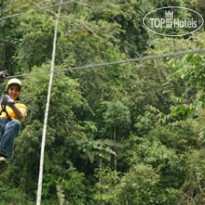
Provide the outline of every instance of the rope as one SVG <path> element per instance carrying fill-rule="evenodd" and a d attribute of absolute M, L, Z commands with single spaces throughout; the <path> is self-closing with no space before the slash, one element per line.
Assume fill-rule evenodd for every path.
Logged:
<path fill-rule="evenodd" d="M 45 113 L 43 130 L 42 137 L 41 151 L 40 162 L 40 167 L 38 183 L 37 197 L 37 201 L 36 204 L 39 205 L 40 205 L 41 201 L 42 186 L 43 174 L 44 155 L 45 149 L 46 136 L 47 128 L 48 115 L 49 111 L 50 101 L 52 85 L 54 71 L 55 63 L 56 45 L 57 39 L 57 35 L 58 23 L 61 11 L 62 4 L 59 4 L 58 14 L 57 17 L 55 25 L 54 37 L 53 44 L 52 60 L 51 65 L 51 71 L 49 83 L 47 96 L 47 100 Z M 62 0 L 61 1 L 62 3 Z"/>
<path fill-rule="evenodd" d="M 142 57 L 131 59 L 129 59 L 118 61 L 109 62 L 94 64 L 70 68 L 61 69 L 53 71 L 45 71 L 32 73 L 26 74 L 22 74 L 5 77 L 7 78 L 11 78 L 24 77 L 36 75 L 47 74 L 54 72 L 63 72 L 73 70 L 79 70 L 91 68 L 95 68 L 105 66 L 121 64 L 126 63 L 130 63 L 139 61 L 150 60 L 158 59 L 162 58 L 180 56 L 178 55 L 183 55 L 193 53 L 205 52 L 205 48 L 202 49 L 194 50 L 181 51 L 169 53 L 159 55 L 155 55 Z"/>
<path fill-rule="evenodd" d="M 31 10 L 19 13 L 13 14 L 14 15 L 10 15 L 3 17 L 0 18 L 0 21 L 3 20 L 10 18 L 16 17 L 21 15 L 28 14 L 41 11 L 52 8 L 57 7 L 68 4 L 71 4 L 77 2 L 77 0 L 69 0 L 71 1 L 67 1 L 51 5 L 43 7 L 36 9 Z"/>

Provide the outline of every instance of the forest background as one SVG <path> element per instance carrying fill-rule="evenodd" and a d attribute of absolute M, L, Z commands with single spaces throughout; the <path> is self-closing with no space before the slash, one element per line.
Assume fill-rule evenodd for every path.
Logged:
<path fill-rule="evenodd" d="M 116 205 L 183 204 L 205 204 L 205 100 L 205 53 L 201 53 L 139 62 L 128 64 L 123 64 L 84 70 L 61 72 L 55 74 L 53 84 L 47 132 L 42 197 L 42 204 L 102 205 L 106 204 Z M 184 50 L 205 48 L 205 36 L 204 27 L 195 33 L 181 37 L 166 37 L 154 34 L 145 29 L 142 22 L 144 16 L 153 9 L 170 5 L 187 7 L 198 12 L 205 18 L 205 2 L 201 0 L 82 0 L 77 3 L 63 6 L 58 29 L 58 37 L 55 69 L 60 69 L 98 63 L 107 62 Z M 7 161 L 7 168 L 0 173 L 0 204 L 22 204 L 29 205 L 35 204 L 39 169 L 39 163 L 43 122 L 46 102 L 49 74 L 22 78 L 23 88 L 20 101 L 28 106 L 28 116 L 23 120 L 21 134 L 16 138 L 13 159 Z M 47 10 L 0 21 L 0 70 L 8 70 L 11 75 L 50 70 L 55 22 L 58 7 Z M 60 2 L 54 0 L 0 0 L 0 17 L 34 9 Z M 184 16 L 188 14 L 184 9 Z"/>

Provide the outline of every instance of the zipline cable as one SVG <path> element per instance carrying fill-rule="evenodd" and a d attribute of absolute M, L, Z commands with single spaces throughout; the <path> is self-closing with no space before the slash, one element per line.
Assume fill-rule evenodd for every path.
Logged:
<path fill-rule="evenodd" d="M 24 77 L 31 76 L 35 75 L 48 74 L 52 72 L 63 72 L 73 70 L 79 70 L 93 68 L 105 66 L 121 64 L 126 63 L 130 63 L 140 61 L 148 60 L 152 60 L 169 57 L 173 57 L 177 56 L 182 55 L 193 53 L 205 52 L 205 48 L 202 49 L 192 50 L 181 51 L 169 53 L 159 55 L 155 55 L 142 57 L 132 59 L 128 59 L 119 61 L 108 62 L 95 64 L 86 65 L 84 66 L 74 67 L 62 69 L 57 70 L 53 71 L 45 71 L 32 73 L 26 74 L 22 74 L 5 77 L 7 78 L 11 78 Z"/>
<path fill-rule="evenodd" d="M 67 1 L 51 5 L 50 5 L 36 9 L 31 10 L 27 11 L 14 14 L 5 16 L 6 17 L 2 17 L 1 16 L 0 21 L 3 20 L 10 18 L 16 17 L 21 15 L 28 14 L 41 11 L 52 8 L 57 7 L 68 4 L 71 4 L 77 2 L 77 0 L 69 0 L 71 1 Z"/>
<path fill-rule="evenodd" d="M 36 204 L 39 205 L 41 204 L 42 185 L 43 177 L 43 173 L 44 157 L 45 147 L 46 137 L 47 127 L 48 117 L 50 102 L 51 93 L 53 77 L 55 64 L 55 60 L 56 48 L 57 37 L 58 23 L 61 11 L 62 4 L 59 4 L 59 5 L 58 13 L 55 25 L 54 37 L 53 44 L 53 49 L 52 56 L 50 78 L 48 87 L 47 100 L 45 113 L 43 129 L 42 137 L 41 150 L 40 162 L 39 171 L 38 187 L 37 194 L 37 200 Z M 61 1 L 62 3 L 62 0 Z"/>

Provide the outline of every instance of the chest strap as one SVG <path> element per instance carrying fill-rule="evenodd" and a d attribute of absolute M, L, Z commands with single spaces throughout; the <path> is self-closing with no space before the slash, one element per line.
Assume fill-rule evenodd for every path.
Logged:
<path fill-rule="evenodd" d="M 2 112 L 5 112 L 7 116 L 7 117 L 11 122 L 12 120 L 11 115 L 10 117 L 6 109 L 6 105 L 2 105 L 1 103 L 1 107 L 2 109 L 0 113 L 1 116 Z"/>

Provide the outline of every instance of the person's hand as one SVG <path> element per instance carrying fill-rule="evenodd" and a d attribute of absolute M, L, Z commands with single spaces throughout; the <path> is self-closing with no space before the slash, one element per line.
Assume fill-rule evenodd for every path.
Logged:
<path fill-rule="evenodd" d="M 5 71 L 1 71 L 0 74 L 0 78 L 4 78 L 9 75 L 8 74 L 8 73 L 6 69 Z"/>
<path fill-rule="evenodd" d="M 5 94 L 7 95 L 4 95 L 2 99 L 1 104 L 6 105 L 10 106 L 8 107 L 13 107 L 13 106 L 15 103 L 15 101 L 8 96 L 10 95 Z"/>

